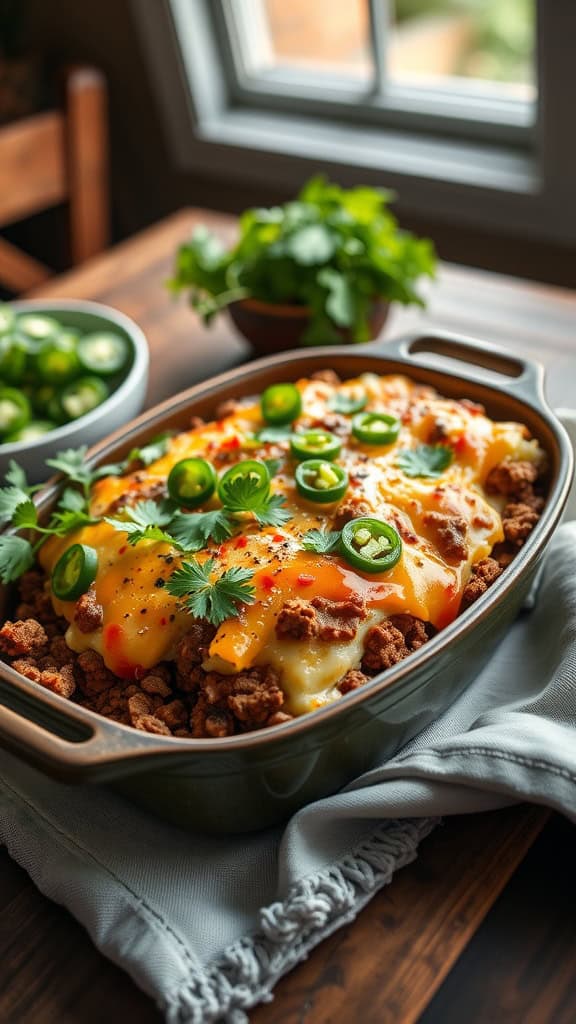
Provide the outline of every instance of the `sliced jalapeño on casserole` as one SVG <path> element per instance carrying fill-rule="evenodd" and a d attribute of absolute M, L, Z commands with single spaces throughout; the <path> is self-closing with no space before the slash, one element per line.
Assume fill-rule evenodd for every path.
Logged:
<path fill-rule="evenodd" d="M 373 517 L 362 517 L 351 521 L 344 526 L 341 536 L 341 549 L 343 556 L 350 565 L 364 572 L 375 573 L 384 572 L 394 567 L 401 557 L 402 549 L 402 541 L 397 531 L 389 524 Z"/>
<path fill-rule="evenodd" d="M 88 545 L 77 543 L 68 548 L 60 558 L 53 569 L 51 580 L 52 591 L 57 598 L 64 601 L 72 601 L 83 595 L 89 588 L 96 578 L 98 567 L 98 555 L 96 550 Z"/>
<path fill-rule="evenodd" d="M 185 508 L 195 508 L 201 505 L 211 497 L 215 490 L 217 481 L 217 476 L 213 466 L 204 458 L 195 457 L 182 460 L 175 464 L 168 475 L 167 487 L 170 498 Z"/>

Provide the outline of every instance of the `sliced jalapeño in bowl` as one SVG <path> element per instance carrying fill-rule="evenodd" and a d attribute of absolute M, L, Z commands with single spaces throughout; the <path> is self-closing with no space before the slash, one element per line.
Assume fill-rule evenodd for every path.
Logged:
<path fill-rule="evenodd" d="M 64 389 L 59 399 L 60 405 L 67 419 L 72 420 L 79 418 L 99 406 L 109 396 L 109 390 L 104 381 L 97 377 L 87 376 L 75 380 Z"/>
<path fill-rule="evenodd" d="M 26 395 L 21 391 L 14 388 L 0 388 L 0 438 L 20 430 L 28 423 L 31 417 L 30 403 Z"/>
<path fill-rule="evenodd" d="M 339 501 L 347 491 L 349 483 L 348 473 L 344 468 L 335 463 L 321 459 L 308 459 L 299 463 L 295 471 L 296 488 L 299 494 L 309 501 L 323 504 Z"/>
<path fill-rule="evenodd" d="M 98 568 L 98 555 L 95 549 L 88 545 L 77 543 L 68 548 L 57 562 L 52 572 L 51 581 L 52 591 L 57 598 L 64 601 L 74 601 L 87 591 L 96 577 Z"/>
<path fill-rule="evenodd" d="M 78 341 L 78 360 L 85 371 L 103 376 L 109 376 L 123 371 L 127 364 L 130 356 L 130 346 L 128 340 L 121 335 L 113 332 L 103 331 L 85 335 Z"/>
<path fill-rule="evenodd" d="M 35 356 L 36 367 L 40 378 L 45 383 L 54 385 L 66 383 L 79 374 L 80 366 L 77 352 L 78 336 L 72 331 L 64 331 L 55 337 L 46 339 L 42 344 Z"/>
<path fill-rule="evenodd" d="M 168 476 L 167 487 L 170 498 L 184 508 L 194 508 L 202 504 L 210 498 L 215 490 L 217 482 L 217 476 L 214 468 L 206 459 L 198 457 L 191 457 L 180 461 L 174 465 Z"/>
<path fill-rule="evenodd" d="M 321 429 L 315 429 L 292 435 L 290 443 L 291 455 L 299 461 L 315 458 L 333 460 L 337 458 L 342 448 L 342 443 L 341 439 L 329 431 Z"/>
<path fill-rule="evenodd" d="M 362 517 L 349 521 L 342 530 L 341 539 L 341 554 L 351 566 L 367 573 L 382 573 L 394 567 L 400 558 L 402 551 L 402 543 L 399 533 L 389 524 L 376 518 Z"/>

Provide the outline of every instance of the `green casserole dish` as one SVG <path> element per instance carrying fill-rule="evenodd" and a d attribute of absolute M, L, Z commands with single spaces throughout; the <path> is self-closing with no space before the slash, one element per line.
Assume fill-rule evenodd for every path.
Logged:
<path fill-rule="evenodd" d="M 250 831 L 280 822 L 306 803 L 335 792 L 352 779 L 387 758 L 449 706 L 481 669 L 523 604 L 564 508 L 572 477 L 572 449 L 566 433 L 544 401 L 542 368 L 496 348 L 470 339 L 438 333 L 356 348 L 348 346 L 292 352 L 251 363 L 185 391 L 146 413 L 90 451 L 91 464 L 115 462 L 135 446 L 167 429 L 185 429 L 192 414 L 210 417 L 220 401 L 260 393 L 272 383 L 290 381 L 330 366 L 345 379 L 369 371 L 380 374 L 402 373 L 453 398 L 465 397 L 483 404 L 492 418 L 524 422 L 547 453 L 550 469 L 548 498 L 542 517 L 523 548 L 490 590 L 451 624 L 409 657 L 331 705 L 272 728 L 216 739 L 181 739 L 144 733 L 106 719 L 50 693 L 0 662 L 0 745 L 43 771 L 69 782 L 105 782 L 156 814 L 186 828 L 217 832 Z M 433 353 L 461 361 L 456 369 L 440 369 L 418 354 Z M 52 482 L 36 497 L 40 509 L 48 511 L 58 488 Z M 4 617 L 9 614 L 11 593 L 4 587 Z"/>

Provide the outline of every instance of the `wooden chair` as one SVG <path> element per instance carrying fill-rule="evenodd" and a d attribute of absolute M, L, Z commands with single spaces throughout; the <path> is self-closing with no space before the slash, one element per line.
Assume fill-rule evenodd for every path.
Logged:
<path fill-rule="evenodd" d="M 107 91 L 104 77 L 96 69 L 80 67 L 69 72 L 66 79 L 64 110 L 51 110 L 20 120 L 0 129 L 0 223 L 2 227 L 64 202 L 69 204 L 70 255 L 73 263 L 77 264 L 108 247 L 109 241 L 108 154 L 107 125 Z M 0 236 L 0 284 L 15 292 L 25 291 L 38 285 L 51 276 L 51 270 Z"/>

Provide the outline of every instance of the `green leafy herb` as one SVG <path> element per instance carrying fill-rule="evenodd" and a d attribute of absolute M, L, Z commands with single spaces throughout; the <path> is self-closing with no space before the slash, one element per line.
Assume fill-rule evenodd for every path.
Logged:
<path fill-rule="evenodd" d="M 65 510 L 61 511 L 57 510 L 50 521 L 51 530 L 47 531 L 59 536 L 63 536 L 83 527 L 96 524 L 98 520 L 90 516 L 87 512 L 81 511 Z"/>
<path fill-rule="evenodd" d="M 282 465 L 282 460 L 279 458 L 272 458 L 268 459 L 263 460 L 267 468 L 271 478 L 275 476 L 279 471 Z"/>
<path fill-rule="evenodd" d="M 33 501 L 29 497 L 25 501 L 20 503 L 15 510 L 12 519 L 12 523 L 16 529 L 30 528 L 33 529 L 37 527 L 38 519 L 38 514 L 37 509 Z"/>
<path fill-rule="evenodd" d="M 54 458 L 45 460 L 47 465 L 57 470 L 69 480 L 80 484 L 85 487 L 90 486 L 93 480 L 93 471 L 86 464 L 86 455 L 88 450 L 88 446 L 83 446 L 77 449 L 68 449 L 58 453 Z"/>
<path fill-rule="evenodd" d="M 370 317 L 376 299 L 425 305 L 416 287 L 423 275 L 434 276 L 436 260 L 432 243 L 400 229 L 388 206 L 392 196 L 382 190 L 365 187 L 343 189 L 321 177 L 314 177 L 303 188 L 296 200 L 268 209 L 248 209 L 241 217 L 239 242 L 229 251 L 204 227 L 197 228 L 190 242 L 179 249 L 171 287 L 175 292 L 188 291 L 192 305 L 208 324 L 216 312 L 239 298 L 251 297 L 275 305 L 287 304 L 304 306 L 311 312 L 303 339 L 306 344 L 324 344 L 341 341 L 340 329 L 349 330 L 353 342 L 365 341 L 371 336 Z"/>
<path fill-rule="evenodd" d="M 315 529 L 311 529 L 302 538 L 302 546 L 304 550 L 311 551 L 321 554 L 329 554 L 333 552 L 338 548 L 340 541 L 340 531 L 326 531 Z"/>
<path fill-rule="evenodd" d="M 453 459 L 453 450 L 447 445 L 429 445 L 423 444 L 411 449 L 403 449 L 397 454 L 396 464 L 406 475 L 412 478 L 418 477 L 434 479 L 439 477 L 451 463 Z"/>
<path fill-rule="evenodd" d="M 60 497 L 58 504 L 58 508 L 63 511 L 80 512 L 84 510 L 85 504 L 83 495 L 78 491 L 72 488 L 66 488 Z"/>
<path fill-rule="evenodd" d="M 0 578 L 4 583 L 8 583 L 18 578 L 34 565 L 34 551 L 31 544 L 25 539 L 12 534 L 0 535 Z"/>
<path fill-rule="evenodd" d="M 291 424 L 279 426 L 266 426 L 259 430 L 255 436 L 258 441 L 262 443 L 278 443 L 289 440 L 293 432 Z"/>
<path fill-rule="evenodd" d="M 260 506 L 251 509 L 256 520 L 260 526 L 281 526 L 288 522 L 291 517 L 291 513 L 284 507 L 285 503 L 285 499 L 282 495 L 270 495 Z"/>
<path fill-rule="evenodd" d="M 137 447 L 132 449 L 129 454 L 126 461 L 126 466 L 134 462 L 139 462 L 146 466 L 150 465 L 161 458 L 167 453 L 173 432 L 167 431 L 152 439 L 149 443 L 142 447 Z"/>
<path fill-rule="evenodd" d="M 238 610 L 238 605 L 253 603 L 255 591 L 250 582 L 254 574 L 251 570 L 239 567 L 230 568 L 216 578 L 212 578 L 215 566 L 215 559 L 210 559 L 202 564 L 193 559 L 185 563 L 166 580 L 166 589 L 172 596 L 183 598 L 185 607 L 194 617 L 206 620 L 217 627 L 225 620 L 236 615 Z"/>
<path fill-rule="evenodd" d="M 42 487 L 42 484 L 31 486 L 29 484 L 25 472 L 21 466 L 12 459 L 9 462 L 9 468 L 5 475 L 5 480 L 8 484 L 29 494 L 33 494 Z"/>
<path fill-rule="evenodd" d="M 202 513 L 185 513 L 177 512 L 171 520 L 168 530 L 176 545 L 184 551 L 195 552 L 205 547 L 210 540 L 218 545 L 232 535 L 235 524 L 230 514 L 223 509 L 219 509 Z"/>
<path fill-rule="evenodd" d="M 105 521 L 119 531 L 127 533 L 128 544 L 134 545 L 143 540 L 161 541 L 172 544 L 174 539 L 161 527 L 169 526 L 174 514 L 173 509 L 162 505 L 152 500 L 146 499 L 133 506 L 126 506 L 122 511 L 123 519 L 104 517 Z"/>
<path fill-rule="evenodd" d="M 219 493 L 223 501 L 223 507 L 226 512 L 235 515 L 250 511 L 260 526 L 280 526 L 286 523 L 291 517 L 291 513 L 283 507 L 286 499 L 280 495 L 271 494 L 269 490 L 269 480 L 267 476 L 263 481 L 262 474 L 247 472 L 238 472 L 237 476 L 227 480 L 223 479 Z M 239 463 L 240 469 L 250 463 Z"/>
<path fill-rule="evenodd" d="M 11 522 L 15 512 L 19 505 L 29 500 L 29 496 L 27 492 L 17 487 L 0 488 L 0 524 L 5 524 Z"/>

